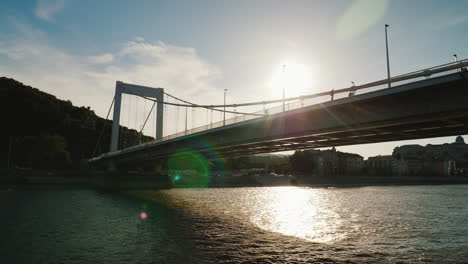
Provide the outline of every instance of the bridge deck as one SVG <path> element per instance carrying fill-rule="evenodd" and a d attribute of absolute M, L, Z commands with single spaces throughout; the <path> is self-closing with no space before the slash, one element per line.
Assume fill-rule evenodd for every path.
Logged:
<path fill-rule="evenodd" d="M 202 154 L 208 158 L 225 157 L 293 150 L 360 144 L 464 134 L 468 134 L 468 72 L 462 72 L 415 82 L 323 103 L 208 130 L 160 142 L 152 142 L 105 154 L 90 160 L 91 163 L 102 164 L 111 160 L 117 163 L 126 163 L 153 162 L 167 157 L 181 149 L 189 149 Z"/>

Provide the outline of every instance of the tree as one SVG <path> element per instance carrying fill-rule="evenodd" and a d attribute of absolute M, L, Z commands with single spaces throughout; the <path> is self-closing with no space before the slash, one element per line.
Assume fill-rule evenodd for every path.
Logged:
<path fill-rule="evenodd" d="M 18 146 L 19 151 L 16 158 L 19 164 L 25 166 L 29 166 L 35 169 L 53 168 L 58 169 L 67 168 L 71 163 L 70 154 L 67 150 L 67 144 L 65 138 L 59 135 L 51 135 L 44 133 L 38 136 L 26 136 L 19 139 Z"/>
<path fill-rule="evenodd" d="M 313 171 L 314 167 L 313 156 L 313 152 L 309 151 L 305 150 L 307 151 L 295 151 L 293 155 L 290 156 L 290 162 L 292 170 L 296 172 L 305 173 L 310 173 Z"/>

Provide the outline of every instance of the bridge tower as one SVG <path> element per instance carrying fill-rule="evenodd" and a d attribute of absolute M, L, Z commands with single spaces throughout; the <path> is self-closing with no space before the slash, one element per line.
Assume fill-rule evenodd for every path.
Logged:
<path fill-rule="evenodd" d="M 128 84 L 123 82 L 117 81 L 116 84 L 114 103 L 113 120 L 112 127 L 110 148 L 110 152 L 116 151 L 118 148 L 118 142 L 120 122 L 120 114 L 121 106 L 122 94 L 129 94 L 139 96 L 154 98 L 157 100 L 157 104 L 156 127 L 156 139 L 162 139 L 163 130 L 164 90 L 163 88 L 155 88 L 136 85 L 132 84 Z"/>

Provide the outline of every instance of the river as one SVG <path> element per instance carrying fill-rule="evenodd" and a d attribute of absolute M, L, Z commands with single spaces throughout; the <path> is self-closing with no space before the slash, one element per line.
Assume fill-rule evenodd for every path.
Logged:
<path fill-rule="evenodd" d="M 134 191 L 126 193 L 109 193 L 86 189 L 64 189 L 0 190 L 0 263 L 468 263 L 468 185 L 452 185 L 448 186 L 404 186 L 337 188 L 268 187 L 248 188 L 175 189 L 155 191 Z"/>

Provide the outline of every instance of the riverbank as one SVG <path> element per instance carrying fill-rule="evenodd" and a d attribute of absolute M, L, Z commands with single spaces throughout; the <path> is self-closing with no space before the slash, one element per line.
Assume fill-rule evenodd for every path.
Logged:
<path fill-rule="evenodd" d="M 314 178 L 312 177 L 304 179 L 299 178 L 296 185 L 298 186 L 321 187 L 342 187 L 365 186 L 389 186 L 396 185 L 394 186 L 415 185 L 441 185 L 464 184 L 468 184 L 468 178 L 456 177 L 376 177 L 363 176 L 359 177 L 353 176 L 354 177 L 342 176 L 343 177 L 325 178 Z"/>
<path fill-rule="evenodd" d="M 309 187 L 343 187 L 366 186 L 411 185 L 437 185 L 468 184 L 468 178 L 454 177 L 367 177 L 363 176 L 323 178 L 315 177 L 300 176 L 293 178 L 286 176 L 277 175 L 273 176 L 269 175 L 256 175 L 234 176 L 230 173 L 226 173 L 223 179 L 218 179 L 209 183 L 204 185 L 196 184 L 185 184 L 172 180 L 166 175 L 154 173 L 124 172 L 109 172 L 85 170 L 52 171 L 24 170 L 6 171 L 4 170 L 0 172 L 0 189 L 19 188 L 94 188 L 108 190 L 128 190 L 151 189 L 186 188 L 215 188 L 248 187 L 287 186 L 291 185 Z M 290 180 L 295 178 L 295 182 Z"/>
<path fill-rule="evenodd" d="M 143 189 L 161 189 L 170 188 L 171 186 L 166 176 L 154 173 L 110 172 L 105 171 L 79 170 L 56 171 L 48 170 L 17 170 L 0 173 L 0 189 L 17 188 L 40 188 L 44 187 L 51 188 L 92 188 L 108 190 Z"/>

